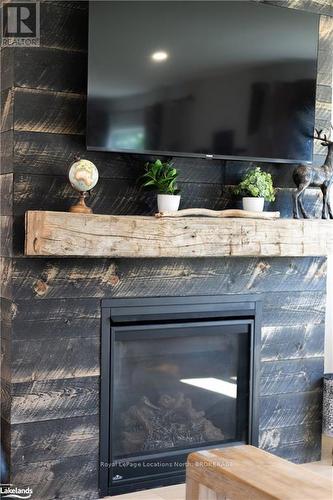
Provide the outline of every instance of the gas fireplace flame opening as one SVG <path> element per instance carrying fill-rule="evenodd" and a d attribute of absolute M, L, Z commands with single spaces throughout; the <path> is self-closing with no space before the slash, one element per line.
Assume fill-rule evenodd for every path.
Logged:
<path fill-rule="evenodd" d="M 237 384 L 229 382 L 219 379 L 211 377 L 205 378 L 181 379 L 180 378 L 180 382 L 197 387 L 224 395 L 231 398 L 236 399 L 237 397 Z"/>

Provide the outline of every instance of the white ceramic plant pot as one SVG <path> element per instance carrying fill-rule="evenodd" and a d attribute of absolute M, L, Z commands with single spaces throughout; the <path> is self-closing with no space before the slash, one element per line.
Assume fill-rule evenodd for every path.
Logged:
<path fill-rule="evenodd" d="M 248 197 L 243 197 L 242 201 L 243 203 L 243 209 L 247 211 L 258 212 L 262 212 L 264 208 L 264 198 Z"/>
<path fill-rule="evenodd" d="M 157 197 L 158 211 L 161 212 L 173 211 L 177 211 L 179 207 L 181 195 L 158 194 Z"/>

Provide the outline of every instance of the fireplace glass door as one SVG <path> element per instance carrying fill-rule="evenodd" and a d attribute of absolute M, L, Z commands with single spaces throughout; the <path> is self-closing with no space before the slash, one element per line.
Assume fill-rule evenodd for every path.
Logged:
<path fill-rule="evenodd" d="M 184 465 L 188 453 L 196 449 L 221 446 L 235 442 L 248 442 L 249 420 L 249 405 L 251 334 L 252 320 L 201 321 L 174 324 L 117 326 L 112 327 L 110 403 L 111 407 L 110 448 L 113 467 L 111 483 L 143 477 L 177 473 Z"/>

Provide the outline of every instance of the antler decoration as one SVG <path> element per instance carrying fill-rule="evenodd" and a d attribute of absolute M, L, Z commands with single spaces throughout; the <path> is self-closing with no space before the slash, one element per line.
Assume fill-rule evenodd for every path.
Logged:
<path fill-rule="evenodd" d="M 326 146 L 333 143 L 332 142 L 330 139 L 328 139 L 326 134 L 324 134 L 322 135 L 323 130 L 321 128 L 320 130 L 316 129 L 315 130 L 315 131 L 317 135 L 313 137 L 315 138 L 313 139 L 321 140 L 323 146 Z M 333 126 L 331 126 L 331 127 L 333 131 Z"/>

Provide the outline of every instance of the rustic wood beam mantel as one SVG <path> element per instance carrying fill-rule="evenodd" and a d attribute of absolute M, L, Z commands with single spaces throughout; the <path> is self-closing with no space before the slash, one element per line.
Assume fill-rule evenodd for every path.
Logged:
<path fill-rule="evenodd" d="M 333 222 L 324 220 L 299 220 L 287 219 L 267 220 L 245 219 L 223 219 L 204 217 L 172 218 L 157 218 L 149 216 L 124 216 L 85 214 L 45 211 L 28 211 L 26 215 L 26 227 L 25 254 L 31 256 L 80 257 L 171 257 L 274 256 L 278 257 L 293 256 L 325 256 L 333 251 Z"/>

